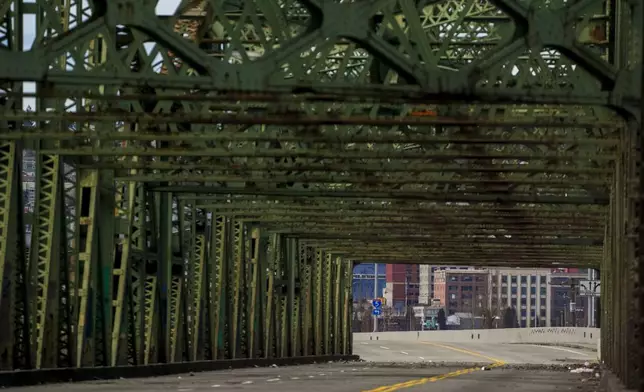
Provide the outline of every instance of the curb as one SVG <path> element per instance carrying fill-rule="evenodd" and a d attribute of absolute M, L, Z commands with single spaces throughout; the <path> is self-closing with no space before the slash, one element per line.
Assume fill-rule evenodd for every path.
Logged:
<path fill-rule="evenodd" d="M 28 386 L 41 384 L 75 382 L 127 378 L 138 378 L 155 377 L 182 373 L 199 372 L 256 367 L 266 367 L 274 365 L 285 366 L 312 364 L 321 362 L 354 361 L 360 360 L 358 355 L 329 355 L 327 356 L 315 356 L 284 358 L 219 360 L 215 361 L 202 361 L 131 366 L 74 368 L 65 368 L 30 370 L 21 370 L 0 372 L 0 387 Z"/>

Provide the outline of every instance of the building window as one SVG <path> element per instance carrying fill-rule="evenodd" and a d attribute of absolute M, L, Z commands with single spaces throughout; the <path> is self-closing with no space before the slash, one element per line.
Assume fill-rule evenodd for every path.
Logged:
<path fill-rule="evenodd" d="M 452 276 L 454 275 L 450 276 L 450 281 L 454 282 L 458 281 L 458 277 L 456 276 Z"/>
<path fill-rule="evenodd" d="M 536 287 L 532 286 L 531 285 L 530 291 L 532 295 L 536 295 Z"/>
<path fill-rule="evenodd" d="M 536 304 L 536 300 L 533 298 L 531 298 L 530 303 L 533 308 Z"/>
<path fill-rule="evenodd" d="M 517 278 L 516 276 L 512 276 L 511 279 L 511 283 L 516 284 L 517 282 Z"/>
<path fill-rule="evenodd" d="M 461 280 L 464 282 L 471 282 L 473 280 L 471 275 L 464 275 Z"/>
<path fill-rule="evenodd" d="M 476 282 L 483 282 L 484 280 L 484 276 L 476 276 Z"/>
<path fill-rule="evenodd" d="M 522 284 L 526 284 L 527 282 L 527 276 L 521 276 L 521 282 Z"/>
<path fill-rule="evenodd" d="M 517 289 L 516 287 L 512 287 L 511 290 L 511 294 L 516 295 L 517 293 Z"/>
<path fill-rule="evenodd" d="M 462 285 L 461 290 L 465 292 L 466 291 L 472 291 L 472 286 L 463 286 Z"/>
<path fill-rule="evenodd" d="M 545 285 L 546 283 L 546 276 L 540 276 L 540 281 L 542 285 Z"/>
<path fill-rule="evenodd" d="M 543 296 L 545 296 L 547 291 L 547 288 L 545 287 L 541 287 L 540 290 L 540 294 Z"/>
<path fill-rule="evenodd" d="M 458 290 L 458 286 L 452 285 L 449 286 L 449 291 L 456 291 Z"/>
<path fill-rule="evenodd" d="M 504 284 L 507 284 L 507 280 L 508 276 L 507 275 L 503 275 L 501 278 L 501 282 Z"/>

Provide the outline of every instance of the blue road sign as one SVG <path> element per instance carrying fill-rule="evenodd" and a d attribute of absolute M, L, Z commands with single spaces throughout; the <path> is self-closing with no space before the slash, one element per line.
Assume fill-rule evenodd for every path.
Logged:
<path fill-rule="evenodd" d="M 379 299 L 374 299 L 372 302 L 373 307 L 376 308 L 380 308 L 382 305 L 382 301 Z"/>
<path fill-rule="evenodd" d="M 378 316 L 382 314 L 382 309 L 380 308 L 374 308 L 372 312 L 372 313 L 374 316 Z"/>

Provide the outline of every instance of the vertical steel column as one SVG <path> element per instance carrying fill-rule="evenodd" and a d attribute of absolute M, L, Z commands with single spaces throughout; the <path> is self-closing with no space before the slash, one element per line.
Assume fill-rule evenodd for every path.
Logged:
<path fill-rule="evenodd" d="M 299 314 L 300 294 L 299 289 L 296 295 L 296 283 L 299 273 L 299 259 L 298 244 L 297 240 L 290 237 L 287 241 L 286 264 L 287 288 L 288 325 L 290 326 L 288 344 L 290 348 L 288 355 L 293 357 L 299 355 L 299 347 L 298 343 L 299 337 Z"/>
<path fill-rule="evenodd" d="M 288 265 L 287 263 L 288 253 L 288 248 L 286 238 L 280 235 L 278 238 L 278 242 L 276 264 L 276 274 L 279 280 L 279 291 L 276 296 L 277 300 L 278 329 L 279 333 L 277 341 L 279 342 L 277 351 L 280 357 L 287 357 L 289 352 L 289 327 L 288 322 L 289 318 L 288 313 L 288 292 L 288 282 L 286 278 Z"/>
<path fill-rule="evenodd" d="M 205 279 L 206 246 L 205 235 L 200 232 L 195 235 L 194 248 L 192 255 L 193 268 L 191 279 L 189 283 L 192 284 L 191 319 L 191 346 L 192 351 L 191 360 L 195 361 L 203 359 L 201 342 L 203 342 L 202 332 L 203 320 L 202 315 L 204 311 L 203 300 L 205 287 L 204 283 Z"/>
<path fill-rule="evenodd" d="M 278 277 L 278 267 L 280 254 L 279 246 L 280 236 L 272 233 L 269 245 L 270 249 L 268 257 L 268 278 L 266 288 L 266 311 L 264 332 L 266 337 L 264 342 L 265 346 L 264 355 L 268 358 L 279 355 L 277 348 L 279 345 L 279 341 L 277 338 L 279 335 L 279 329 L 276 322 L 278 319 L 277 315 L 279 314 L 278 308 L 279 298 L 275 294 L 276 281 Z"/>
<path fill-rule="evenodd" d="M 79 171 L 79 178 L 80 196 L 76 210 L 79 230 L 79 251 L 77 263 L 78 278 L 77 288 L 78 308 L 77 312 L 76 363 L 76 367 L 89 366 L 96 366 L 95 320 L 97 307 L 95 294 L 97 290 L 96 283 L 97 270 L 100 266 L 98 251 L 98 217 L 97 213 L 98 195 L 98 171 L 94 170 L 84 171 Z"/>
<path fill-rule="evenodd" d="M 275 338 L 277 327 L 275 324 L 276 305 L 275 293 L 276 267 L 278 255 L 278 246 L 279 236 L 276 234 L 272 234 L 269 244 L 270 251 L 267 256 L 268 262 L 268 273 L 266 289 L 266 312 L 264 322 L 265 342 L 264 340 L 265 347 L 264 354 L 267 359 L 276 355 L 278 351 L 274 349 L 274 345 L 277 343 Z"/>
<path fill-rule="evenodd" d="M 323 280 L 324 274 L 323 270 L 325 258 L 324 252 L 319 249 L 315 249 L 315 261 L 313 279 L 313 318 L 314 340 L 314 348 L 313 355 L 323 355 L 324 350 L 323 341 L 324 328 L 323 319 L 323 298 L 322 294 L 323 288 Z"/>
<path fill-rule="evenodd" d="M 0 142 L 0 351 L 8 355 L 0 357 L 0 370 L 12 370 L 21 366 L 30 367 L 29 322 L 28 324 L 27 290 L 25 276 L 25 261 L 24 234 L 21 178 L 19 146 L 14 142 Z"/>
<path fill-rule="evenodd" d="M 266 340 L 268 331 L 265 330 L 268 311 L 269 301 L 267 290 L 269 271 L 269 238 L 264 230 L 258 228 L 256 244 L 257 274 L 257 280 L 256 282 L 258 303 L 256 315 L 257 331 L 256 330 L 257 342 L 257 347 L 258 357 L 267 357 L 266 346 Z"/>
<path fill-rule="evenodd" d="M 229 298 L 230 302 L 229 323 L 230 330 L 229 335 L 230 355 L 232 359 L 238 358 L 240 354 L 241 344 L 240 322 L 241 315 L 240 308 L 242 299 L 241 299 L 242 267 L 244 259 L 244 246 L 243 223 L 235 218 L 232 223 L 232 237 L 231 239 L 233 252 L 231 252 L 229 259 L 229 279 L 230 285 Z"/>
<path fill-rule="evenodd" d="M 172 195 L 168 193 L 155 194 L 155 201 L 159 200 L 157 212 L 158 220 L 158 265 L 157 276 L 159 291 L 158 295 L 159 325 L 164 329 L 162 333 L 158 333 L 157 338 L 158 362 L 163 363 L 172 362 L 172 345 L 174 329 L 172 312 L 174 303 L 172 301 L 172 266 L 173 262 L 172 245 Z M 180 287 L 175 287 L 178 291 Z"/>
<path fill-rule="evenodd" d="M 212 359 L 224 359 L 224 352 L 223 331 L 225 324 L 222 319 L 225 317 L 224 303 L 227 297 L 224 285 L 225 280 L 225 247 L 227 234 L 226 220 L 223 216 L 217 215 L 213 211 L 211 219 L 211 245 L 209 261 L 210 268 L 210 308 L 211 320 L 210 324 L 211 350 L 211 355 Z"/>
<path fill-rule="evenodd" d="M 144 364 L 145 342 L 144 303 L 145 269 L 142 261 L 144 250 L 147 250 L 147 231 L 145 226 L 146 216 L 145 196 L 143 186 L 134 182 L 122 183 L 119 191 L 122 199 L 117 203 L 116 216 L 125 220 L 126 226 L 119 239 L 120 245 L 114 259 L 112 273 L 116 280 L 116 289 L 114 293 L 111 353 L 111 366 L 122 365 L 127 354 L 128 364 Z M 126 353 L 122 347 L 123 343 L 128 345 Z M 128 335 L 124 340 L 123 334 Z"/>
<path fill-rule="evenodd" d="M 343 282 L 344 288 L 343 294 L 344 294 L 343 318 L 342 331 L 342 339 L 343 345 L 341 354 L 348 355 L 352 353 L 352 324 L 353 304 L 352 300 L 353 298 L 352 294 L 353 280 L 353 261 L 349 260 L 346 260 L 344 266 Z M 376 275 L 377 277 L 377 270 Z"/>
<path fill-rule="evenodd" d="M 58 220 L 61 219 L 58 200 L 60 185 L 60 161 L 57 155 L 42 155 L 38 154 L 36 172 L 36 193 L 31 248 L 30 275 L 33 279 L 34 301 L 34 326 L 36 355 L 35 362 L 36 368 L 56 366 L 57 348 L 51 337 L 58 331 L 57 317 L 58 285 L 59 260 L 56 256 L 60 234 Z"/>
<path fill-rule="evenodd" d="M 606 220 L 604 239 L 603 257 L 601 267 L 602 291 L 600 298 L 603 323 L 600 331 L 601 339 L 601 360 L 609 364 L 612 362 L 613 350 L 613 329 L 614 325 L 613 320 L 613 290 L 614 280 L 612 268 L 612 229 L 612 210 L 614 202 L 615 192 L 611 190 L 611 194 L 609 208 L 609 213 Z"/>
<path fill-rule="evenodd" d="M 135 298 L 143 297 L 141 312 L 143 316 L 144 364 L 158 362 L 161 355 L 165 353 L 165 345 L 159 345 L 159 340 L 165 338 L 162 334 L 164 327 L 162 323 L 160 297 L 159 276 L 162 266 L 159 254 L 160 248 L 158 235 L 160 230 L 159 217 L 159 206 L 154 193 L 143 191 L 144 202 L 141 212 L 142 217 L 149 217 L 149 223 L 145 219 L 141 221 L 141 235 L 132 238 L 139 241 L 143 244 L 139 276 L 144 281 L 138 280 L 139 292 L 134 291 Z M 149 274 L 147 268 L 151 268 Z"/>
<path fill-rule="evenodd" d="M 642 197 L 644 197 L 644 169 L 641 164 L 644 159 L 644 79 L 642 75 L 644 69 L 644 40 L 640 37 L 644 37 L 644 5 L 638 3 L 630 9 L 634 10 L 632 27 L 638 30 L 641 46 L 637 49 L 638 55 L 638 73 L 640 77 L 639 95 L 640 97 L 639 120 L 634 126 L 634 146 L 633 159 L 635 163 L 635 169 L 634 176 L 637 182 L 634 192 L 636 196 L 634 230 L 636 239 L 635 282 L 633 301 L 637 312 L 634 327 L 634 342 L 633 349 L 637 351 L 633 362 L 636 366 L 637 380 L 635 388 L 640 391 L 644 391 L 644 207 L 642 203 Z M 601 319 L 603 324 L 606 319 Z"/>
<path fill-rule="evenodd" d="M 335 257 L 333 260 L 334 282 L 333 305 L 333 317 L 332 342 L 333 354 L 338 354 L 340 351 L 342 312 L 341 310 L 344 306 L 344 298 L 342 297 L 343 289 L 343 260 L 339 257 Z"/>
<path fill-rule="evenodd" d="M 260 242 L 261 232 L 259 228 L 253 227 L 250 231 L 248 238 L 248 255 L 250 266 L 249 299 L 247 319 L 248 327 L 248 358 L 257 358 L 260 345 L 260 324 L 258 314 L 258 294 L 262 293 L 260 281 L 262 283 L 260 270 L 261 268 L 259 255 L 261 251 L 261 247 Z"/>
<path fill-rule="evenodd" d="M 168 338 L 169 350 L 169 354 L 167 358 L 167 362 L 175 362 L 183 360 L 184 346 L 185 316 L 186 312 L 184 299 L 186 295 L 185 290 L 185 259 L 181 258 L 178 263 L 175 260 L 174 236 L 173 233 L 175 216 L 179 216 L 185 212 L 180 210 L 180 205 L 172 198 L 170 198 L 171 208 L 167 223 L 169 226 L 167 235 L 169 244 L 164 244 L 166 257 L 163 263 L 168 263 L 167 268 L 170 288 L 168 302 L 167 325 L 169 334 Z M 177 357 L 178 353 L 182 357 Z"/>
<path fill-rule="evenodd" d="M 331 328 L 332 291 L 333 271 L 333 254 L 326 252 L 323 269 L 323 278 L 322 276 L 323 284 L 323 301 L 324 305 L 323 310 L 324 329 L 323 336 L 324 340 L 323 347 L 323 351 L 325 355 L 330 354 L 331 346 L 330 337 L 332 329 Z"/>
<path fill-rule="evenodd" d="M 22 193 L 21 146 L 15 142 L 0 142 L 0 351 L 8 354 L 0 360 L 0 370 L 16 368 L 28 369 L 32 367 L 31 332 L 31 319 L 27 270 L 28 257 L 25 242 L 24 210 Z M 4 2 L 4 7 L 0 7 L 0 31 L 5 31 L 0 39 L 4 44 L 3 48 L 10 51 L 21 52 L 23 47 L 23 2 L 14 0 Z M 0 118 L 2 110 L 21 109 L 22 100 L 16 97 L 6 97 L 0 104 Z M 21 84 L 10 83 L 0 85 L 15 93 L 22 91 Z M 9 132 L 10 124 L 0 119 L 0 132 Z"/>
<path fill-rule="evenodd" d="M 625 266 L 623 273 L 622 287 L 624 300 L 622 304 L 622 311 L 625 317 L 622 333 L 624 338 L 625 352 L 624 364 L 626 384 L 633 388 L 637 384 L 638 374 L 637 357 L 641 348 L 637 349 L 636 329 L 638 310 L 636 306 L 636 299 L 634 294 L 637 283 L 632 277 L 637 275 L 637 265 L 636 250 L 637 244 L 634 225 L 637 217 L 636 199 L 638 194 L 634 192 L 637 179 L 637 171 L 635 157 L 635 147 L 637 139 L 637 125 L 633 124 L 633 131 L 626 134 L 623 150 L 624 158 L 624 174 L 623 178 L 624 190 L 624 228 L 620 234 L 623 239 Z"/>
<path fill-rule="evenodd" d="M 310 355 L 311 317 L 312 308 L 311 303 L 311 288 L 312 266 L 314 263 L 315 258 L 313 250 L 310 246 L 303 245 L 300 241 L 299 246 L 299 255 L 300 275 L 301 319 L 301 337 L 302 355 L 305 356 Z"/>

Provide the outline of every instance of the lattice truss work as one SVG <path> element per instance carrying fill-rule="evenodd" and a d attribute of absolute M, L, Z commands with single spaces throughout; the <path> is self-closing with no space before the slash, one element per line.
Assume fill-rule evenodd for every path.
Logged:
<path fill-rule="evenodd" d="M 642 270 L 637 251 L 640 207 L 633 199 L 639 179 L 638 156 L 642 17 L 627 1 L 397 0 L 225 0 L 183 1 L 175 16 L 157 17 L 153 0 L 40 0 L 30 3 L 13 0 L 0 2 L 0 80 L 4 94 L 0 127 L 0 277 L 3 281 L 0 309 L 0 365 L 5 368 L 111 365 L 206 359 L 337 354 L 350 352 L 351 265 L 364 261 L 548 267 L 561 264 L 601 268 L 607 325 L 602 336 L 606 361 L 627 383 L 637 383 L 642 357 L 632 339 L 642 335 L 642 322 L 620 322 L 639 312 L 635 301 Z M 36 151 L 34 212 L 22 213 L 21 154 L 24 148 Z M 37 84 L 35 110 L 22 110 L 25 80 Z M 36 40 L 26 43 L 24 15 L 36 15 Z M 30 245 L 25 244 L 24 225 L 30 225 Z"/>

